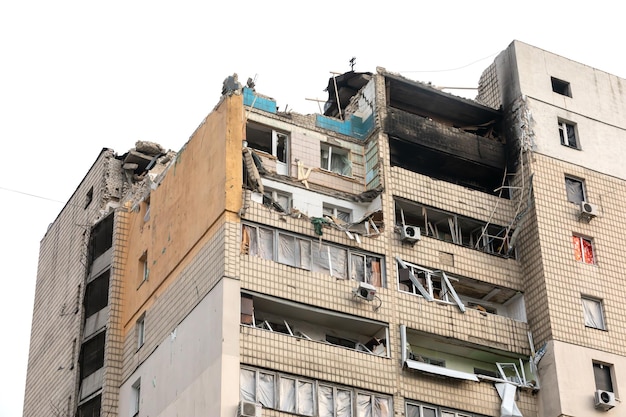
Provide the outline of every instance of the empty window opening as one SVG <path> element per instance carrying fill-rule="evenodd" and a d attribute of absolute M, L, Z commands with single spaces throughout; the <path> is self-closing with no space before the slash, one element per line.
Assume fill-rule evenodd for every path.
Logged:
<path fill-rule="evenodd" d="M 323 204 L 323 215 L 332 217 L 340 220 L 345 223 L 350 223 L 352 218 L 352 211 L 348 209 L 341 208 L 327 204 Z"/>
<path fill-rule="evenodd" d="M 86 196 L 84 208 L 86 209 L 89 206 L 93 199 L 93 186 L 92 186 L 87 193 Z"/>
<path fill-rule="evenodd" d="M 325 143 L 321 143 L 321 163 L 320 167 L 325 170 L 330 171 L 345 176 L 351 176 L 352 169 L 349 151 L 335 146 L 331 146 Z"/>
<path fill-rule="evenodd" d="M 351 387 L 336 385 L 321 381 L 283 373 L 247 367 L 241 367 L 240 372 L 240 399 L 247 402 L 260 403 L 263 407 L 306 416 L 333 417 L 349 417 L 358 416 L 381 417 L 393 417 L 392 397 L 375 393 L 362 391 Z"/>
<path fill-rule="evenodd" d="M 150 198 L 148 197 L 145 201 L 145 212 L 144 216 L 143 221 L 146 222 L 150 220 L 150 208 L 151 210 Z"/>
<path fill-rule="evenodd" d="M 132 386 L 132 403 L 131 416 L 135 417 L 139 415 L 141 398 L 141 381 L 139 378 Z"/>
<path fill-rule="evenodd" d="M 285 133 L 278 132 L 268 127 L 249 123 L 246 127 L 246 140 L 249 147 L 266 153 L 275 157 L 279 161 L 283 163 L 288 163 L 289 135 Z"/>
<path fill-rule="evenodd" d="M 378 287 L 385 287 L 383 272 L 382 257 L 349 248 L 319 242 L 319 241 L 285 232 L 245 223 L 242 227 L 242 239 L 241 252 L 252 256 L 256 256 L 291 266 L 316 272 L 326 273 L 336 278 L 350 279 L 371 284 Z"/>
<path fill-rule="evenodd" d="M 80 363 L 80 376 L 81 380 L 92 374 L 103 367 L 104 363 L 105 332 L 101 332 L 84 343 L 81 348 L 81 353 L 79 361 Z"/>
<path fill-rule="evenodd" d="M 558 124 L 560 139 L 562 145 L 575 149 L 580 149 L 580 145 L 578 139 L 576 125 L 559 119 Z"/>
<path fill-rule="evenodd" d="M 595 328 L 597 329 L 606 330 L 604 316 L 602 301 L 598 299 L 586 296 L 582 296 L 581 300 L 582 302 L 585 325 L 587 327 Z"/>
<path fill-rule="evenodd" d="M 593 366 L 596 389 L 605 391 L 614 392 L 613 388 L 612 365 L 604 363 L 594 361 Z"/>
<path fill-rule="evenodd" d="M 366 353 L 387 357 L 388 326 L 384 323 L 367 320 L 331 311 L 327 311 L 292 302 L 258 294 L 241 293 L 241 324 L 277 333 L 308 340 L 326 343 Z"/>
<path fill-rule="evenodd" d="M 397 257 L 398 287 L 399 291 L 422 296 L 429 301 L 435 301 L 440 303 L 457 304 L 460 309 L 463 305 L 463 311 L 468 308 L 477 310 L 483 314 L 494 314 L 510 318 L 519 321 L 526 322 L 526 314 L 524 298 L 522 293 L 516 290 L 500 286 L 495 286 L 491 284 L 471 278 L 450 274 L 443 271 L 438 271 L 404 261 Z"/>
<path fill-rule="evenodd" d="M 145 313 L 140 316 L 136 323 L 136 331 L 137 349 L 141 348 L 143 345 L 145 341 Z"/>
<path fill-rule="evenodd" d="M 452 243 L 495 255 L 510 257 L 515 257 L 515 251 L 510 247 L 509 243 L 513 230 L 506 227 L 473 219 L 463 216 L 400 199 L 395 200 L 395 225 L 401 228 L 403 217 L 405 224 L 419 227 L 421 236 L 425 236 Z"/>
<path fill-rule="evenodd" d="M 87 284 L 85 291 L 84 303 L 85 313 L 85 318 L 89 317 L 106 307 L 108 304 L 108 294 L 109 286 L 110 270 L 108 270 L 103 273 Z"/>
<path fill-rule="evenodd" d="M 580 205 L 584 201 L 586 201 L 584 180 L 566 176 L 565 179 L 565 184 L 567 196 L 568 201 Z"/>
<path fill-rule="evenodd" d="M 571 91 L 571 87 L 569 82 L 555 78 L 556 77 L 551 77 L 552 91 L 565 96 L 572 97 Z"/>
<path fill-rule="evenodd" d="M 572 235 L 572 239 L 574 250 L 575 259 L 580 262 L 588 264 L 595 264 L 595 256 L 594 251 L 593 244 L 591 239 L 576 235 Z"/>

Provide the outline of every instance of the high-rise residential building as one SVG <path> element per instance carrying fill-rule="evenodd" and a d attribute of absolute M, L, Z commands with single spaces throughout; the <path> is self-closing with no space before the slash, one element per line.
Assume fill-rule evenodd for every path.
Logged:
<path fill-rule="evenodd" d="M 626 80 L 515 40 L 482 74 L 476 100 L 462 98 L 379 67 L 374 73 L 352 71 L 330 78 L 324 113 L 304 115 L 278 109 L 274 99 L 257 92 L 252 81 L 243 87 L 235 74 L 224 81 L 221 100 L 177 153 L 156 144 L 142 141 L 122 156 L 104 148 L 41 242 L 23 416 L 148 416 L 485 417 L 593 417 L 603 412 L 621 416 L 620 387 L 626 383 L 626 338 L 621 231 L 626 229 L 626 169 L 618 157 L 626 151 Z"/>

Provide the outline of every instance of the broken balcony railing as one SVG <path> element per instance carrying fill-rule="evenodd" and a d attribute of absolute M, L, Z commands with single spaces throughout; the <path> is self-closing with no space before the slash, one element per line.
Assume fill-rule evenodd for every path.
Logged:
<path fill-rule="evenodd" d="M 509 241 L 513 231 L 506 227 L 473 219 L 453 213 L 429 207 L 401 199 L 395 199 L 395 211 L 396 225 L 401 227 L 403 218 L 405 224 L 419 227 L 422 235 L 478 250 L 487 253 L 501 256 L 514 257 L 514 251 L 510 250 Z"/>
<path fill-rule="evenodd" d="M 389 349 L 387 341 L 389 337 L 387 324 L 328 310 L 318 308 L 257 293 L 241 292 L 241 324 L 272 332 L 313 341 L 321 342 L 379 356 L 389 357 Z"/>

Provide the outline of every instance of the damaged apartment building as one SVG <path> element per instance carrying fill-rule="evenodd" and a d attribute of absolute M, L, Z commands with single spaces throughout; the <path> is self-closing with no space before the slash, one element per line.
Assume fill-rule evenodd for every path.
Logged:
<path fill-rule="evenodd" d="M 375 72 L 349 72 L 329 78 L 324 113 L 306 115 L 278 110 L 276 101 L 234 75 L 224 81 L 221 100 L 177 153 L 153 143 L 141 142 L 123 155 L 104 149 L 42 240 L 23 416 L 183 416 L 274 417 L 291 415 L 325 417 L 589 417 L 602 414 L 623 415 L 620 392 L 626 382 L 626 356 L 622 278 L 621 231 L 626 230 L 626 171 L 614 155 L 625 151 L 626 80 L 515 40 L 482 74 L 476 100 L 462 98 L 379 67 Z"/>

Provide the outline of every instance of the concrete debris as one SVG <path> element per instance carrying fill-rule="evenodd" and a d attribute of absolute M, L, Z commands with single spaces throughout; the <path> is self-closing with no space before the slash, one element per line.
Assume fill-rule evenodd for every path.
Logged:
<path fill-rule="evenodd" d="M 164 154 L 165 152 L 164 148 L 160 145 L 154 142 L 144 141 L 137 141 L 135 145 L 135 150 L 146 155 L 153 156 Z"/>
<path fill-rule="evenodd" d="M 232 96 L 233 94 L 237 95 L 241 94 L 242 86 L 238 79 L 238 74 L 234 73 L 232 76 L 228 76 L 223 82 L 222 93 L 223 96 Z"/>

